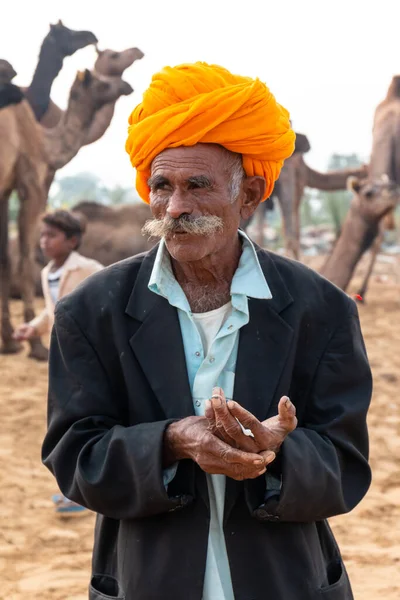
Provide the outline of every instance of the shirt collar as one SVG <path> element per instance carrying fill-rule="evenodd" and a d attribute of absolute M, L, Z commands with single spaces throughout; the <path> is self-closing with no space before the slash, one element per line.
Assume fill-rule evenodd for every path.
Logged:
<path fill-rule="evenodd" d="M 237 230 L 242 239 L 242 251 L 238 267 L 232 280 L 231 288 L 232 304 L 239 310 L 243 310 L 247 312 L 247 297 L 259 299 L 271 299 L 272 295 L 259 262 L 255 248 L 251 240 L 242 230 Z M 149 281 L 148 288 L 152 291 L 164 297 L 171 302 L 171 296 L 175 297 L 174 305 L 187 311 L 191 311 L 188 302 L 173 273 L 169 254 L 166 247 L 164 238 L 162 239 L 158 248 L 154 264 Z M 183 297 L 176 298 L 176 286 L 178 286 L 182 292 Z"/>

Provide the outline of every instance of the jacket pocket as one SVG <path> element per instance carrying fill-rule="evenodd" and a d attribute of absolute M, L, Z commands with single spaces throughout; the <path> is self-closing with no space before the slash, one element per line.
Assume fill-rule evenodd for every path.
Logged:
<path fill-rule="evenodd" d="M 342 561 L 338 558 L 330 563 L 328 566 L 328 584 L 320 588 L 317 592 L 316 598 L 323 600 L 353 600 L 353 597 L 348 579 L 347 574 Z"/>
<path fill-rule="evenodd" d="M 97 574 L 92 576 L 91 582 L 89 588 L 89 600 L 100 600 L 104 599 L 117 600 L 125 600 L 125 595 L 116 579 L 108 575 Z"/>

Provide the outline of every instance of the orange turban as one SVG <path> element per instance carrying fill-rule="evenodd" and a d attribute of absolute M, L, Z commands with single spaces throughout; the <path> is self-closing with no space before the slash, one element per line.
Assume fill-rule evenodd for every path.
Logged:
<path fill-rule="evenodd" d="M 126 150 L 129 154 L 132 165 L 137 170 L 136 187 L 140 196 L 145 202 L 149 202 L 149 189 L 147 183 L 150 173 L 151 164 L 155 157 L 165 149 L 183 146 L 192 146 L 198 143 L 213 143 L 218 144 L 233 152 L 241 154 L 243 158 L 243 166 L 247 176 L 263 176 L 267 184 L 265 199 L 270 196 L 284 162 L 294 151 L 295 134 L 291 128 L 288 111 L 278 104 L 266 85 L 257 79 L 235 75 L 219 66 L 198 62 L 193 64 L 184 64 L 173 68 L 168 66 L 153 76 L 150 86 L 144 93 L 142 103 L 135 108 L 130 116 Z"/>

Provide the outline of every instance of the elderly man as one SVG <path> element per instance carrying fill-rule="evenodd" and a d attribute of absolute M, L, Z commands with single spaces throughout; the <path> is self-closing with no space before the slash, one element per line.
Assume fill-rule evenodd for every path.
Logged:
<path fill-rule="evenodd" d="M 354 302 L 341 291 L 306 267 L 257 248 L 238 228 L 241 218 L 249 218 L 260 202 L 269 196 L 285 159 L 294 151 L 294 137 L 287 112 L 260 81 L 234 75 L 216 65 L 196 64 L 166 69 L 154 76 L 141 104 L 132 112 L 126 149 L 137 172 L 137 190 L 150 205 L 154 218 L 145 227 L 145 233 L 162 238 L 155 249 L 107 268 L 58 303 L 51 344 L 49 398 L 49 429 L 43 445 L 43 458 L 66 496 L 98 513 L 90 590 L 90 599 L 113 598 L 132 600 L 279 600 L 348 599 L 353 598 L 341 555 L 325 519 L 351 510 L 363 498 L 370 484 L 366 415 L 371 395 L 371 375 Z"/>

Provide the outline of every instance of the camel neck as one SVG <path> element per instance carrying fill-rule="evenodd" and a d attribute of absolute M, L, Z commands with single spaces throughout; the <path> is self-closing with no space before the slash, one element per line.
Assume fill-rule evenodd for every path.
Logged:
<path fill-rule="evenodd" d="M 88 95 L 87 97 L 79 102 L 70 98 L 68 107 L 57 126 L 51 129 L 43 128 L 49 170 L 58 170 L 70 162 L 84 144 L 88 129 L 96 112 L 96 107 Z"/>
<path fill-rule="evenodd" d="M 31 83 L 26 92 L 26 96 L 30 105 L 34 112 L 36 119 L 40 120 L 48 109 L 52 84 L 62 68 L 63 62 L 63 57 L 60 53 L 54 40 L 49 34 L 42 43 L 38 63 L 33 76 Z"/>
<path fill-rule="evenodd" d="M 377 233 L 377 226 L 367 221 L 351 207 L 343 226 L 341 234 L 331 254 L 321 270 L 321 274 L 343 290 L 347 289 L 356 267 L 363 253 L 370 245 Z"/>

